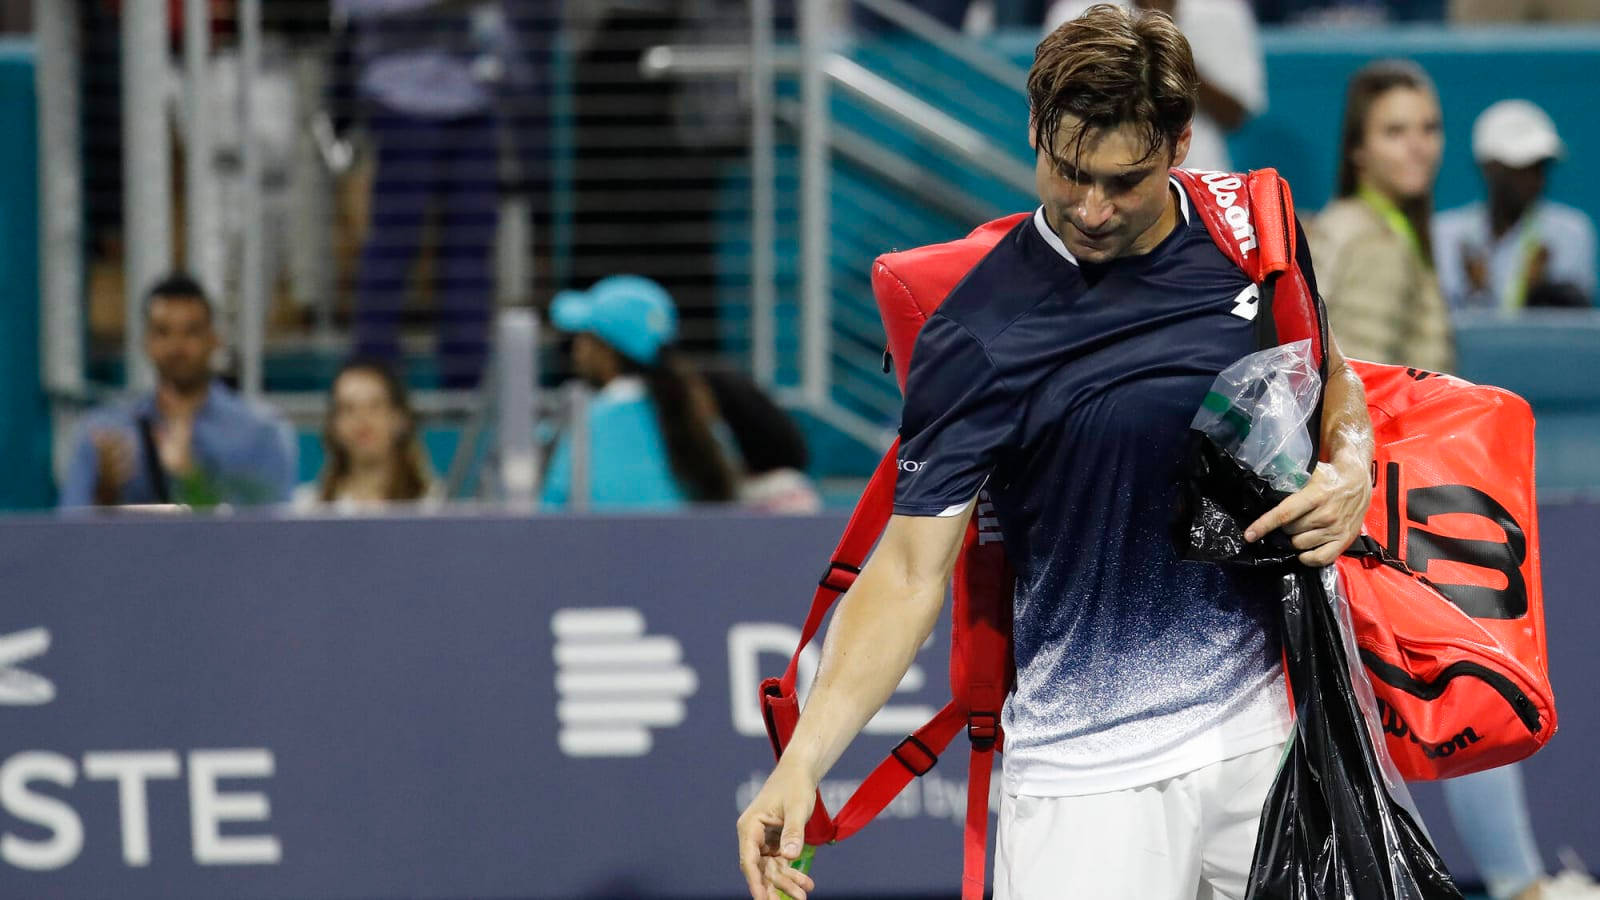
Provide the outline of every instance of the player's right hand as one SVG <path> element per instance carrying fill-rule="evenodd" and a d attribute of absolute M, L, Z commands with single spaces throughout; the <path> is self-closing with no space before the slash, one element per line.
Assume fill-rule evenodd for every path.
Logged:
<path fill-rule="evenodd" d="M 799 857 L 803 848 L 805 826 L 813 811 L 817 787 L 816 781 L 796 769 L 779 764 L 758 793 L 737 821 L 740 868 L 746 878 L 752 900 L 778 900 L 779 890 L 795 900 L 804 900 L 808 891 L 814 889 L 814 882 L 809 876 L 789 867 L 790 863 Z"/>

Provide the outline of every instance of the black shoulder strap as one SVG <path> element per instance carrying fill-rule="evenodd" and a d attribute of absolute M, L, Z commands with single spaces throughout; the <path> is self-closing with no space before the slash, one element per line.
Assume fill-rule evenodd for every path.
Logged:
<path fill-rule="evenodd" d="M 141 444 L 141 455 L 144 466 L 158 502 L 166 504 L 172 502 L 170 489 L 165 470 L 161 463 L 158 449 L 155 441 L 152 422 L 148 416 L 140 415 L 136 421 Z"/>

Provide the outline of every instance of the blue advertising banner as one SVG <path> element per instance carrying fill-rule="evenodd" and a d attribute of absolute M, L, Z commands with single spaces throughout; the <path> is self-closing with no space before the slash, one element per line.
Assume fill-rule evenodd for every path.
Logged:
<path fill-rule="evenodd" d="M 482 517 L 345 521 L 209 520 L 18 520 L 0 524 L 0 897 L 35 898 L 336 898 L 733 897 L 740 892 L 732 823 L 771 765 L 770 752 L 754 699 L 760 678 L 780 671 L 842 518 L 776 519 L 721 514 L 637 519 Z M 1600 711 L 1590 685 L 1599 677 L 1600 613 L 1586 600 L 1600 576 L 1600 506 L 1549 508 L 1543 518 L 1551 643 L 1563 732 L 1526 770 L 1536 826 L 1548 850 L 1566 844 L 1600 860 L 1600 825 L 1574 797 L 1588 790 Z M 951 894 L 958 888 L 966 759 L 959 747 L 857 839 L 819 852 L 816 875 L 829 894 Z M 890 702 L 823 786 L 832 804 L 947 697 L 946 630 L 940 629 Z M 1465 862 L 1431 791 L 1421 791 L 1425 815 L 1457 869 Z"/>

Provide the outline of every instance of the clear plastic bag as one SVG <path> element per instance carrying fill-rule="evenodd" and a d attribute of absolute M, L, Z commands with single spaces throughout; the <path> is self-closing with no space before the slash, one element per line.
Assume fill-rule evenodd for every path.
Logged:
<path fill-rule="evenodd" d="M 1310 340 L 1302 340 L 1250 354 L 1222 371 L 1217 377 L 1190 427 L 1208 436 L 1217 447 L 1278 490 L 1291 492 L 1305 486 L 1312 461 L 1312 445 L 1306 425 L 1319 404 L 1322 385 L 1318 367 L 1312 358 Z"/>

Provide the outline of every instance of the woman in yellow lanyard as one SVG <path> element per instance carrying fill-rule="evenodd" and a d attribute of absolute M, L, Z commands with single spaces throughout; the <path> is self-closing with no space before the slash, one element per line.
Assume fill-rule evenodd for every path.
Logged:
<path fill-rule="evenodd" d="M 1358 70 L 1349 84 L 1342 130 L 1338 198 L 1319 215 L 1309 231 L 1318 286 L 1327 303 L 1331 327 L 1349 357 L 1447 372 L 1454 367 L 1454 348 L 1448 313 L 1432 267 L 1429 223 L 1432 191 L 1443 150 L 1440 109 L 1431 80 L 1415 62 L 1385 59 Z M 1532 829 L 1519 768 L 1508 766 L 1444 782 L 1444 793 L 1455 826 L 1491 896 L 1497 899 L 1537 897 L 1547 880 Z"/>
<path fill-rule="evenodd" d="M 1386 60 L 1364 66 L 1350 81 L 1342 129 L 1338 198 L 1317 217 L 1309 234 L 1319 288 L 1327 303 L 1331 325 L 1344 351 L 1352 357 L 1437 371 L 1454 369 L 1454 343 L 1448 312 L 1432 268 L 1429 223 L 1433 188 L 1443 151 L 1441 115 L 1433 85 L 1422 68 L 1408 61 Z"/>

